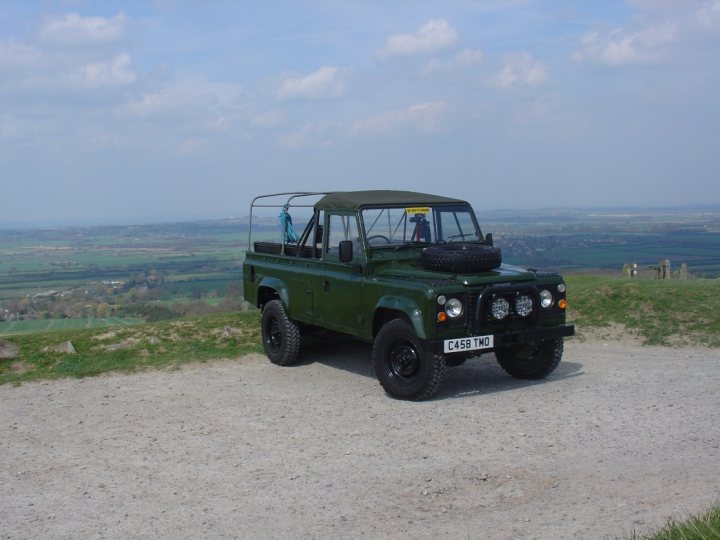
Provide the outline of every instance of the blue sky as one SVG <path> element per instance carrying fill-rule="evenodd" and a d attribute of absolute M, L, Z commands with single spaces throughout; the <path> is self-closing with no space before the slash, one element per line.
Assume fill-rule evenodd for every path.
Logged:
<path fill-rule="evenodd" d="M 720 0 L 643 0 L 595 2 L 513 0 L 360 2 L 301 1 L 255 2 L 157 0 L 144 2 L 5 1 L 0 6 L 0 226 L 151 222 L 246 215 L 250 198 L 260 193 L 301 190 L 409 189 L 469 199 L 477 209 L 720 204 Z"/>

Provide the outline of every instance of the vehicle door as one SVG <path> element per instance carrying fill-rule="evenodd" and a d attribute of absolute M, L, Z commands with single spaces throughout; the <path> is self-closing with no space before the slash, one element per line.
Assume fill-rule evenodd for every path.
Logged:
<path fill-rule="evenodd" d="M 367 323 L 366 318 L 368 316 L 362 308 L 363 286 L 362 266 L 364 259 L 356 214 L 352 212 L 328 211 L 325 216 L 323 250 L 323 273 L 318 295 L 319 299 L 318 315 L 325 327 L 353 334 L 359 334 L 362 326 Z M 353 261 L 349 263 L 340 262 L 339 247 L 341 241 L 353 241 Z"/>

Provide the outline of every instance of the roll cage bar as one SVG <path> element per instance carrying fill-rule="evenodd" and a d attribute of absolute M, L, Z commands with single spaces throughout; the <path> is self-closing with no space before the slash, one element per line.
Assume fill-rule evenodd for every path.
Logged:
<path fill-rule="evenodd" d="M 253 210 L 257 208 L 275 208 L 287 210 L 293 200 L 303 197 L 320 196 L 324 196 L 328 192 L 282 192 L 271 194 L 261 195 L 252 199 L 250 207 L 248 238 L 248 249 L 252 248 L 252 236 Z M 319 211 L 314 210 L 313 216 L 305 228 L 297 243 L 299 247 L 305 246 L 313 228 L 317 224 Z M 277 202 L 259 203 L 257 202 L 262 199 L 270 199 L 280 197 L 287 197 L 284 203 Z M 281 239 L 281 254 L 285 255 L 285 248 L 286 244 L 284 230 Z M 293 208 L 314 208 L 314 204 L 294 204 Z M 299 248 L 296 253 L 297 257 L 302 252 Z"/>
<path fill-rule="evenodd" d="M 260 195 L 252 199 L 250 207 L 248 238 L 248 249 L 253 248 L 252 239 L 252 227 L 255 208 L 268 208 L 289 209 L 292 201 L 299 198 L 308 197 L 316 197 L 328 195 L 329 192 L 281 192 L 272 194 Z M 305 247 L 314 229 L 317 237 L 312 244 L 312 252 L 314 257 L 320 256 L 316 248 L 317 238 L 322 225 L 319 221 L 319 211 L 314 204 L 294 204 L 292 208 L 313 208 L 313 216 L 308 222 L 303 232 L 296 243 L 291 243 L 295 256 L 301 256 L 305 251 Z M 286 255 L 286 245 L 285 231 L 282 232 L 280 246 L 280 254 Z M 480 241 L 493 246 L 492 234 L 487 234 L 484 240 L 480 236 Z M 482 234 L 473 212 L 471 212 L 472 218 L 478 234 Z M 287 197 L 284 202 L 272 201 L 272 198 Z M 416 234 L 420 235 L 419 223 L 416 223 Z M 272 202 L 259 202 L 269 198 Z M 397 206 L 393 205 L 388 208 L 394 208 Z M 461 228 L 458 222 L 458 229 Z M 435 226 L 442 227 L 439 224 Z M 429 233 L 428 229 L 425 234 Z"/>

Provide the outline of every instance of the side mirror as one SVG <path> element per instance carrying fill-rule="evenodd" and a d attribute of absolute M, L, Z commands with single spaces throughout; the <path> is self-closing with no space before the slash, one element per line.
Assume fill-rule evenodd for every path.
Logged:
<path fill-rule="evenodd" d="M 348 263 L 352 262 L 353 258 L 353 242 L 349 240 L 339 242 L 339 260 L 344 263 Z"/>
<path fill-rule="evenodd" d="M 487 233 L 485 237 L 485 241 L 484 243 L 489 246 L 492 247 L 494 246 L 493 242 L 493 238 L 492 233 Z"/>

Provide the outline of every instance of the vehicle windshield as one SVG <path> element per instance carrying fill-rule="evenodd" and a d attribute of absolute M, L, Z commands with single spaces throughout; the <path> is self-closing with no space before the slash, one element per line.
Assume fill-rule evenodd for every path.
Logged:
<path fill-rule="evenodd" d="M 374 247 L 414 245 L 459 242 L 477 242 L 483 240 L 473 212 L 469 205 L 438 205 L 432 206 L 389 208 L 366 208 L 362 210 L 363 227 L 368 244 Z"/>

